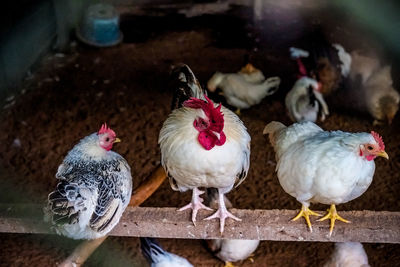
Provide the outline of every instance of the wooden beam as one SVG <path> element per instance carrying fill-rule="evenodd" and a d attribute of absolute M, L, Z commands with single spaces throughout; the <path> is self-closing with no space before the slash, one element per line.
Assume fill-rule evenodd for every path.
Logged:
<path fill-rule="evenodd" d="M 297 211 L 285 210 L 245 210 L 231 209 L 232 213 L 243 220 L 239 222 L 227 219 L 224 235 L 220 236 L 218 220 L 207 221 L 201 220 L 213 212 L 200 211 L 197 217 L 198 221 L 195 227 L 192 223 L 189 211 L 179 212 L 174 208 L 128 207 L 120 221 L 110 235 L 117 236 L 140 236 L 166 238 L 211 239 L 219 238 L 272 240 L 279 241 L 310 241 L 331 242 L 354 241 L 374 243 L 400 243 L 400 212 L 374 211 L 343 211 L 339 214 L 353 223 L 348 224 L 337 222 L 331 238 L 328 236 L 329 230 L 329 221 L 319 222 L 313 219 L 313 233 L 308 232 L 304 219 L 294 222 L 289 220 L 295 216 Z M 17 205 L 9 206 L 2 204 L 0 208 L 0 232 L 15 233 L 50 233 L 49 227 L 42 222 L 40 205 Z"/>

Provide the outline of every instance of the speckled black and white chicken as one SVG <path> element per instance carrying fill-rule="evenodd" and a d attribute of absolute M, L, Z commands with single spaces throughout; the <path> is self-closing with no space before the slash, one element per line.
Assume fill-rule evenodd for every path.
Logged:
<path fill-rule="evenodd" d="M 324 121 L 326 117 L 329 113 L 328 107 L 322 95 L 319 91 L 319 83 L 315 80 L 311 78 L 307 77 L 303 77 L 298 79 L 291 90 L 288 93 L 285 98 L 285 104 L 289 115 L 292 121 L 296 122 L 305 121 L 309 121 L 316 122 L 320 113 L 320 121 Z"/>
<path fill-rule="evenodd" d="M 217 88 L 221 89 L 228 104 L 237 108 L 237 113 L 239 113 L 241 109 L 246 109 L 261 102 L 264 97 L 274 94 L 278 90 L 280 83 L 280 77 L 275 77 L 265 78 L 261 71 L 255 68 L 252 65 L 248 64 L 237 73 L 226 73 L 216 72 L 210 79 L 207 84 L 208 90 L 213 93 Z"/>
<path fill-rule="evenodd" d="M 235 262 L 247 259 L 252 256 L 251 255 L 257 248 L 260 242 L 259 240 L 232 239 L 211 239 L 206 241 L 208 247 L 213 253 L 218 258 L 225 262 L 225 267 L 233 267 L 232 262 Z M 216 208 L 218 204 L 218 191 L 214 188 L 207 188 L 207 199 L 208 205 L 212 208 Z M 224 195 L 224 200 L 227 208 L 233 207 L 231 203 Z"/>
<path fill-rule="evenodd" d="M 143 254 L 149 263 L 151 267 L 194 267 L 189 261 L 184 258 L 172 253 L 165 251 L 158 243 L 155 239 L 151 238 L 140 238 L 141 248 Z"/>
<path fill-rule="evenodd" d="M 95 239 L 104 236 L 114 228 L 128 204 L 131 196 L 132 188 L 132 179 L 129 165 L 123 157 L 112 151 L 113 144 L 120 141 L 113 130 L 104 123 L 99 131 L 84 138 L 68 152 L 56 174 L 56 178 L 60 180 L 55 191 L 51 192 L 48 197 L 48 205 L 44 208 L 45 214 L 45 220 L 51 223 L 57 233 L 75 239 Z"/>
<path fill-rule="evenodd" d="M 195 224 L 198 209 L 211 209 L 202 204 L 203 200 L 200 196 L 203 192 L 198 189 L 202 187 L 207 188 L 211 187 L 218 188 L 219 196 L 219 207 L 216 213 L 206 219 L 220 218 L 220 231 L 223 232 L 226 218 L 240 219 L 229 213 L 223 200 L 223 196 L 232 189 L 235 183 L 240 184 L 245 178 L 249 169 L 250 143 L 250 137 L 243 123 L 236 114 L 221 105 L 214 104 L 204 93 L 193 73 L 187 65 L 182 65 L 174 72 L 179 80 L 177 90 L 174 94 L 175 103 L 183 103 L 182 106 L 173 110 L 164 123 L 159 135 L 159 142 L 161 150 L 161 162 L 169 177 L 171 186 L 174 190 L 181 191 L 193 190 L 192 201 L 180 210 L 192 209 L 192 220 Z M 185 96 L 191 96 L 189 100 L 182 101 Z"/>

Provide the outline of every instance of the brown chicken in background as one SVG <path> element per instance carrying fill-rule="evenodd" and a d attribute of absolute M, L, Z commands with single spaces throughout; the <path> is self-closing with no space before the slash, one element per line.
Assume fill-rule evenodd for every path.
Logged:
<path fill-rule="evenodd" d="M 374 119 L 374 124 L 380 124 L 385 121 L 391 124 L 399 108 L 400 94 L 393 87 L 393 83 L 391 75 L 391 66 L 381 64 L 379 58 L 375 55 L 364 55 L 357 51 L 351 52 L 352 61 L 348 81 L 349 87 L 347 90 L 351 91 L 353 97 L 360 103 L 362 111 L 367 111 Z"/>

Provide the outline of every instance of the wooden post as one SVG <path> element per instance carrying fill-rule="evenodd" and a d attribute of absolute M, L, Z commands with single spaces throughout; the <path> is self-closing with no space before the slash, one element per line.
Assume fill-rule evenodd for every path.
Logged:
<path fill-rule="evenodd" d="M 339 211 L 340 215 L 352 222 L 348 224 L 337 221 L 332 235 L 329 238 L 329 221 L 319 222 L 312 218 L 313 233 L 309 232 L 304 220 L 290 221 L 298 212 L 294 210 L 249 210 L 229 209 L 232 213 L 242 219 L 241 223 L 230 219 L 226 221 L 225 230 L 222 236 L 219 232 L 219 220 L 206 221 L 202 219 L 210 215 L 212 211 L 199 211 L 196 227 L 190 220 L 190 211 L 179 212 L 174 208 L 128 207 L 119 223 L 109 234 L 113 236 L 149 237 L 166 238 L 207 239 L 225 238 L 230 239 L 251 239 L 285 241 L 302 241 L 335 242 L 354 241 L 372 243 L 400 243 L 400 212 L 376 211 Z M 48 227 L 43 227 L 42 218 L 33 219 L 25 212 L 24 218 L 18 217 L 12 211 L 18 209 L 11 206 L 0 205 L 0 232 L 15 233 L 49 233 Z M 94 246 L 76 250 L 84 252 L 72 253 L 74 261 L 68 262 L 81 263 L 90 255 L 85 250 L 90 251 Z M 28 211 L 40 211 L 42 207 L 38 205 L 27 205 L 23 208 Z"/>

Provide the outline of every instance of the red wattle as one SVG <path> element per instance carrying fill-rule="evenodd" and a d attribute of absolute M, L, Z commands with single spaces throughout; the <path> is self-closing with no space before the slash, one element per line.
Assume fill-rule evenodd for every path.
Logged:
<path fill-rule="evenodd" d="M 376 156 L 374 155 L 368 155 L 364 157 L 369 161 L 370 161 L 374 160 Z"/>
<path fill-rule="evenodd" d="M 199 133 L 198 138 L 199 143 L 207 150 L 211 150 L 215 145 L 217 141 L 217 137 L 213 134 L 208 132 L 209 131 L 203 131 Z"/>

